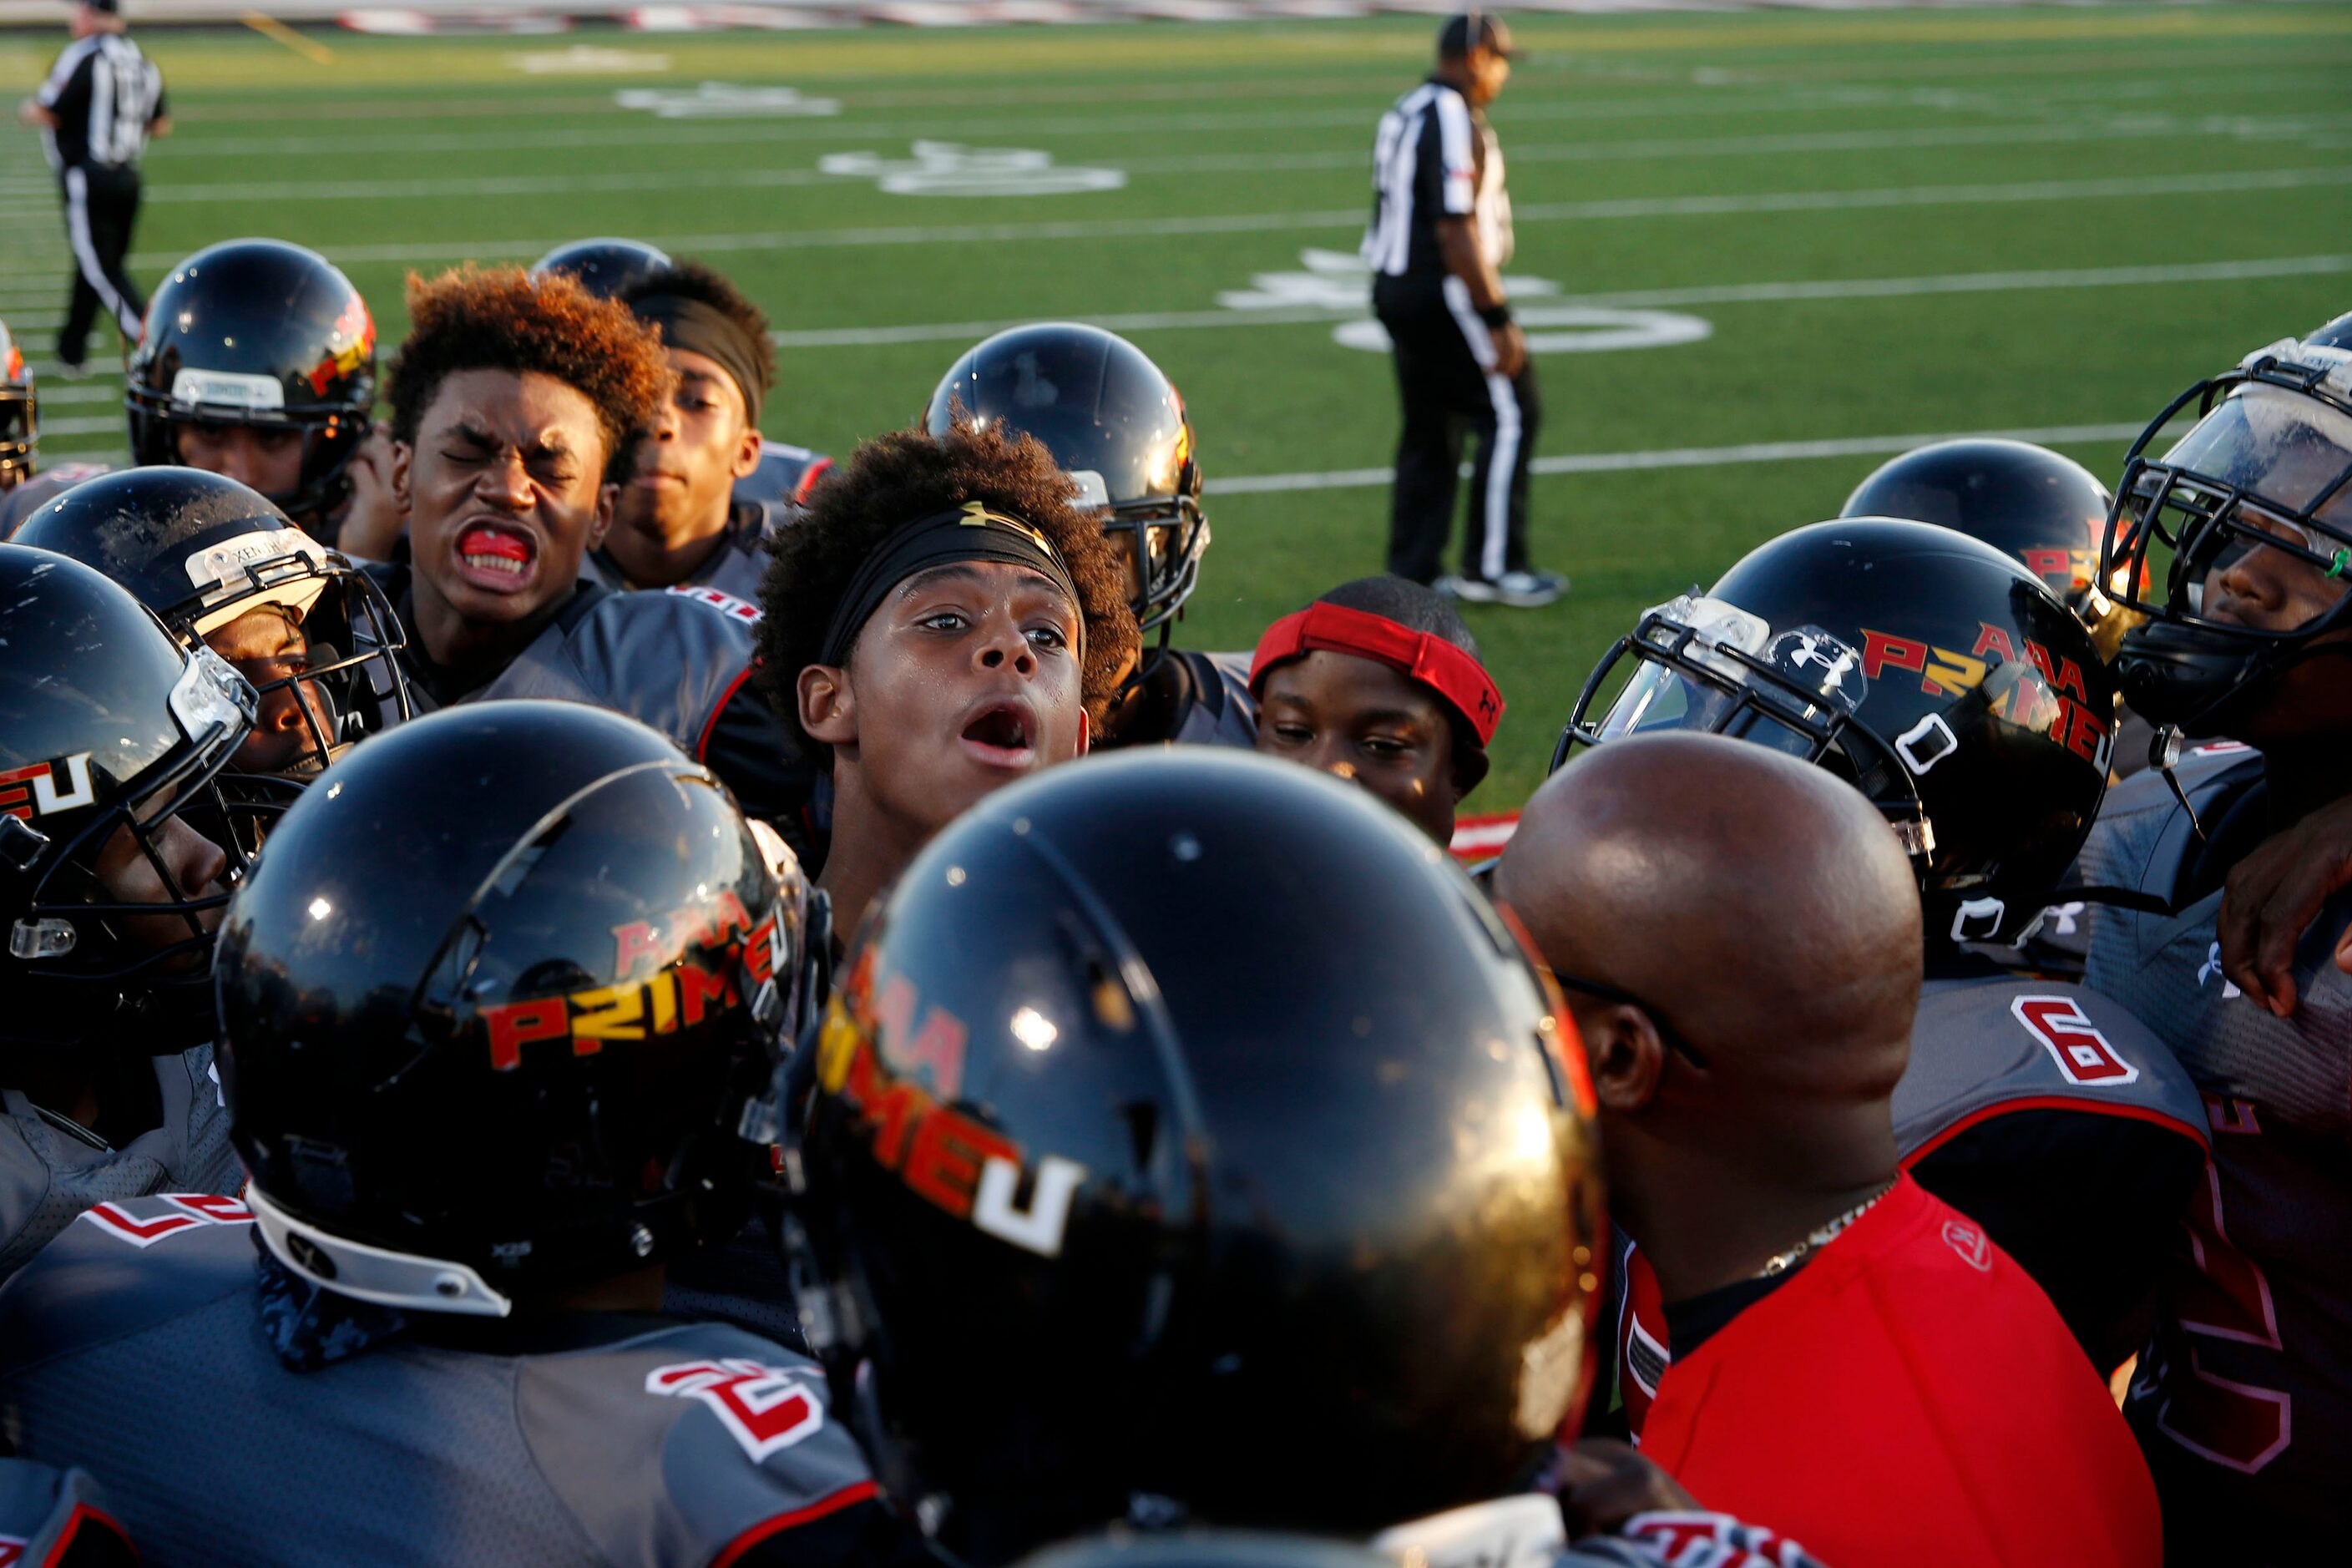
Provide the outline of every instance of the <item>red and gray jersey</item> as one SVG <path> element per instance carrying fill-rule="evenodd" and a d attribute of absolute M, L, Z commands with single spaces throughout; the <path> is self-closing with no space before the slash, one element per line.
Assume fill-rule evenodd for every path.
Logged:
<path fill-rule="evenodd" d="M 747 501 L 739 495 L 733 505 L 728 529 L 718 549 L 676 589 L 709 589 L 738 602 L 757 606 L 772 539 L 797 516 L 797 509 L 786 505 Z M 599 550 L 583 556 L 581 576 L 616 592 L 634 591 L 606 551 Z"/>
<path fill-rule="evenodd" d="M 490 680 L 468 691 L 437 693 L 413 629 L 406 661 L 414 705 L 420 714 L 457 701 L 529 698 L 584 702 L 629 716 L 669 737 L 687 755 L 705 763 L 732 790 L 748 815 L 770 821 L 797 821 L 812 775 L 789 731 L 751 679 L 758 605 L 716 589 L 693 586 L 620 595 L 584 581 L 542 632 Z M 402 562 L 365 566 L 407 621 L 411 566 Z"/>
<path fill-rule="evenodd" d="M 81 1469 L 58 1469 L 22 1459 L 0 1458 L 0 1568 L 126 1568 L 139 1559 L 92 1478 Z"/>
<path fill-rule="evenodd" d="M 748 501 L 780 509 L 804 508 L 817 482 L 833 467 L 833 459 L 811 449 L 763 438 L 760 461 L 753 472 L 736 481 L 732 494 L 737 502 Z"/>
<path fill-rule="evenodd" d="M 779 1563 L 842 1568 L 898 1552 L 905 1537 L 881 1507 L 857 1446 L 828 1408 L 824 1380 L 813 1363 L 758 1337 L 720 1325 L 576 1315 L 530 1324 L 412 1318 L 405 1331 L 310 1372 L 284 1367 L 262 1331 L 250 1214 L 233 1200 L 168 1195 L 94 1208 L 0 1291 L 0 1415 L 26 1458 L 102 1475 L 121 1519 L 154 1563 L 330 1565 L 463 1563 L 487 1568 L 532 1565 Z M 529 1335 L 562 1348 L 516 1349 Z"/>
<path fill-rule="evenodd" d="M 16 1089 L 0 1089 L 0 1279 L 26 1264 L 82 1212 L 101 1202 L 138 1197 L 165 1190 L 235 1194 L 246 1179 L 228 1140 L 228 1115 L 223 1107 L 209 1045 L 152 1058 L 158 1090 L 159 1124 L 118 1150 L 69 1121 L 36 1106 Z"/>
<path fill-rule="evenodd" d="M 2352 922 L 2352 893 L 2331 900 L 2295 950 L 2296 1013 L 2282 1020 L 2243 996 L 2221 971 L 2216 927 L 2221 890 L 2191 885 L 2200 843 L 2189 817 L 2158 778 L 2143 773 L 2113 791 L 2082 859 L 2088 876 L 2187 904 L 2169 917 L 2105 908 L 2094 921 L 2089 982 L 2126 1003 L 2170 1045 L 2202 1094 L 2211 1135 L 2211 1158 L 2169 1269 L 2154 1346 L 2143 1359 L 2126 1409 L 2141 1435 L 2164 1497 L 2167 1525 L 2202 1561 L 2280 1561 L 2291 1543 L 2341 1539 L 2344 1479 L 2352 1473 L 2352 980 L 2336 967 L 2333 951 Z M 2224 845 L 2238 840 L 2231 826 L 2261 820 L 2262 762 L 2252 755 L 2188 787 L 2207 833 Z"/>
<path fill-rule="evenodd" d="M 1927 981 L 1915 1023 L 1911 1059 L 1892 1103 L 1896 1143 L 1904 1163 L 1923 1187 L 1974 1220 L 2042 1286 L 2084 1349 L 2105 1372 L 2137 1349 L 2146 1304 L 2170 1250 L 2177 1220 L 2205 1165 L 2205 1117 L 2198 1093 L 2169 1048 L 2119 1004 L 2076 984 L 2005 973 L 1986 965 L 1983 973 Z"/>

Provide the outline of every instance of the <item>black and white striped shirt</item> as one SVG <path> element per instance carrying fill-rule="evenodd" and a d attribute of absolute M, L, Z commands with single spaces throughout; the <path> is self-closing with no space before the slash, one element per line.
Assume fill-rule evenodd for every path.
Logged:
<path fill-rule="evenodd" d="M 129 38 L 119 34 L 98 34 L 76 40 L 61 55 L 36 97 L 38 104 L 57 116 L 57 128 L 44 134 L 45 148 L 53 168 L 134 167 L 143 152 L 152 124 L 166 112 L 161 72 Z"/>
<path fill-rule="evenodd" d="M 1402 96 L 1380 121 L 1373 155 L 1374 206 L 1360 252 L 1374 272 L 1391 277 L 1440 278 L 1446 270 L 1434 227 L 1439 217 L 1472 217 L 1484 255 L 1498 268 L 1508 261 L 1514 241 L 1500 147 L 1486 121 L 1454 86 L 1431 79 Z"/>

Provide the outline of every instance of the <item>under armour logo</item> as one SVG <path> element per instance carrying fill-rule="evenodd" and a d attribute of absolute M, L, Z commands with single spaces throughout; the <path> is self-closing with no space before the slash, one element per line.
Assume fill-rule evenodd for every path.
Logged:
<path fill-rule="evenodd" d="M 2201 990 L 2209 979 L 2221 973 L 2220 946 L 2217 942 L 2210 944 L 2207 960 L 2197 972 L 2197 982 Z M 2221 994 L 2224 1000 L 2234 999 L 2242 995 L 2242 989 L 2224 976 Z"/>
<path fill-rule="evenodd" d="M 1979 1272 L 1990 1272 L 1991 1258 L 1990 1243 L 1983 1231 L 1960 1220 L 1953 1220 L 1944 1223 L 1942 1238 L 1962 1260 Z"/>
<path fill-rule="evenodd" d="M 1827 672 L 1821 679 L 1823 690 L 1834 690 L 1842 684 L 1844 675 L 1854 667 L 1856 661 L 1851 650 L 1826 639 L 1801 632 L 1794 634 L 1795 645 L 1786 655 L 1790 667 L 1800 670 L 1817 664 Z M 1835 650 L 1834 655 L 1825 649 L 1824 643 Z"/>

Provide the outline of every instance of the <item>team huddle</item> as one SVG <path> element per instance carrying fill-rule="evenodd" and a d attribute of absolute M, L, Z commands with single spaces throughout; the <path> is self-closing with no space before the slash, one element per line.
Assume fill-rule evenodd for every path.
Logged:
<path fill-rule="evenodd" d="M 2352 316 L 2259 350 L 2167 407 L 2110 490 L 2067 458 L 2009 441 L 1927 447 L 1865 478 L 1838 519 L 1793 529 L 1639 620 L 1592 673 L 1507 851 L 1466 876 L 1444 852 L 1507 705 L 1453 601 L 1397 576 L 1346 581 L 1229 654 L 1171 646 L 1212 542 L 1191 412 L 1139 349 L 1082 325 L 1018 328 L 960 355 L 914 422 L 832 460 L 761 437 L 776 378 L 765 318 L 716 269 L 617 240 L 409 283 L 410 331 L 383 369 L 367 303 L 323 257 L 253 239 L 192 256 L 156 291 L 125 377 L 133 468 L 37 471 L 35 392 L 13 347 L 0 418 L 0 879 L 9 935 L 0 1073 L 0 1562 L 935 1564 L 1291 1568 L 2306 1563 L 2342 1547 L 2336 1479 L 2352 1471 Z"/>

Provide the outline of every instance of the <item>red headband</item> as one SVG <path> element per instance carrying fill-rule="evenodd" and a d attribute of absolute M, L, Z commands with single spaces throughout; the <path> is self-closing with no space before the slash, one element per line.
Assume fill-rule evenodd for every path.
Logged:
<path fill-rule="evenodd" d="M 1317 650 L 1344 653 L 1384 664 L 1433 689 L 1463 718 L 1485 747 L 1491 740 L 1505 707 L 1497 688 L 1477 658 L 1440 637 L 1414 631 L 1386 617 L 1320 601 L 1272 625 L 1258 642 L 1250 672 L 1250 690 L 1255 696 L 1266 673 L 1276 665 Z"/>

